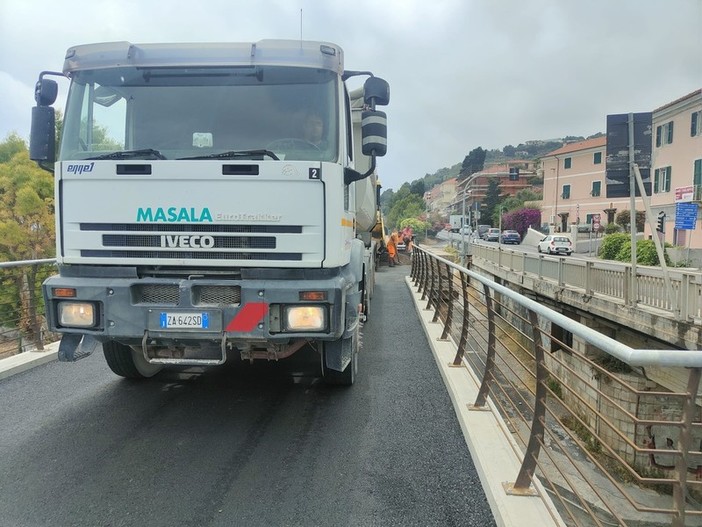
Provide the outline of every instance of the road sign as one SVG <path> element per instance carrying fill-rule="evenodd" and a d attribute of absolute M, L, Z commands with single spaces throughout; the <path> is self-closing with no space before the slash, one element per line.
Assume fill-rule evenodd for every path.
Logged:
<path fill-rule="evenodd" d="M 692 201 L 694 193 L 694 186 L 690 185 L 691 186 L 677 187 L 675 190 L 675 202 L 688 202 Z"/>
<path fill-rule="evenodd" d="M 679 230 L 694 230 L 696 226 L 698 211 L 698 203 L 677 202 L 676 207 L 675 228 Z"/>
<path fill-rule="evenodd" d="M 599 231 L 601 223 L 601 217 L 599 213 L 597 213 L 592 215 L 592 230 L 596 232 Z"/>

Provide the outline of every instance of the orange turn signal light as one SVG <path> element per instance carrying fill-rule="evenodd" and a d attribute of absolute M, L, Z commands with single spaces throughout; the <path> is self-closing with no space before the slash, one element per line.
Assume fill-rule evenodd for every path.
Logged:
<path fill-rule="evenodd" d="M 76 289 L 72 288 L 52 288 L 52 293 L 54 297 L 69 298 L 74 298 L 77 296 Z"/>
<path fill-rule="evenodd" d="M 299 294 L 299 299 L 302 301 L 323 301 L 327 299 L 327 291 L 301 291 Z"/>

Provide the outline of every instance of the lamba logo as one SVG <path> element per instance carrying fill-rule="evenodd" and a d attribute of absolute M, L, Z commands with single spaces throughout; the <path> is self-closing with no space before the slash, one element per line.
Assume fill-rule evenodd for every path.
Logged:
<path fill-rule="evenodd" d="M 161 247 L 168 248 L 202 248 L 207 249 L 214 248 L 215 244 L 215 240 L 212 236 L 204 235 L 162 235 L 160 238 Z"/>
<path fill-rule="evenodd" d="M 69 164 L 66 169 L 67 173 L 81 174 L 84 172 L 92 172 L 95 162 L 80 164 Z"/>

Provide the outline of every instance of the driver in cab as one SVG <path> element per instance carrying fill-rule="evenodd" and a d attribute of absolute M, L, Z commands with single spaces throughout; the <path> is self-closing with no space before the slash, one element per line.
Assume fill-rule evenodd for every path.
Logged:
<path fill-rule="evenodd" d="M 319 114 L 310 112 L 306 114 L 303 121 L 302 130 L 303 139 L 308 142 L 321 149 L 324 147 L 323 142 L 324 122 Z"/>

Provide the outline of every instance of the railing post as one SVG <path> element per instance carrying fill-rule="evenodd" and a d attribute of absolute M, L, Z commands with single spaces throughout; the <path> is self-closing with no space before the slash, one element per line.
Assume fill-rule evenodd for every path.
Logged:
<path fill-rule="evenodd" d="M 442 281 L 441 264 L 437 259 L 436 264 L 437 285 L 436 290 L 434 297 L 434 314 L 432 318 L 432 322 L 435 323 L 439 320 L 439 311 L 442 299 L 441 300 L 442 290 Z"/>
<path fill-rule="evenodd" d="M 427 291 L 429 276 L 428 268 L 429 266 L 429 256 L 427 252 L 424 252 L 423 255 L 422 272 L 421 270 L 422 277 L 420 281 L 421 283 L 420 288 L 422 295 L 420 300 L 425 300 L 427 296 Z"/>
<path fill-rule="evenodd" d="M 560 257 L 558 261 L 558 274 L 557 281 L 558 279 L 558 284 L 561 288 L 565 286 L 564 271 L 565 259 L 561 257 Z"/>
<path fill-rule="evenodd" d="M 29 301 L 28 312 L 32 335 L 32 339 L 36 347 L 37 351 L 44 351 L 43 340 L 43 333 L 41 329 L 41 322 L 37 310 L 37 298 L 35 286 L 36 278 L 38 271 L 38 265 L 31 265 L 30 273 L 28 279 L 28 297 Z"/>
<path fill-rule="evenodd" d="M 542 269 L 544 258 L 542 255 L 539 255 L 538 258 L 538 277 L 541 279 L 543 276 L 543 271 Z"/>
<path fill-rule="evenodd" d="M 494 379 L 495 355 L 496 351 L 495 344 L 496 340 L 495 331 L 494 311 L 492 298 L 490 295 L 490 288 L 485 284 L 483 284 L 488 320 L 488 335 L 487 352 L 483 377 L 481 383 L 473 408 L 482 408 L 485 406 L 490 383 Z"/>
<path fill-rule="evenodd" d="M 462 291 L 463 313 L 461 329 L 461 333 L 456 355 L 453 362 L 453 366 L 460 366 L 462 363 L 462 359 L 465 353 L 465 347 L 467 343 L 467 335 L 469 324 L 469 301 L 467 277 L 461 270 L 460 272 L 461 285 Z"/>
<path fill-rule="evenodd" d="M 416 274 L 417 268 L 416 264 L 416 260 L 415 256 L 416 252 L 415 250 L 410 256 L 410 262 L 411 266 L 410 277 L 411 280 L 416 283 L 415 278 L 416 280 Z"/>
<path fill-rule="evenodd" d="M 592 293 L 592 275 L 593 263 L 590 261 L 585 261 L 585 294 L 591 297 Z"/>
<path fill-rule="evenodd" d="M 687 321 L 690 316 L 690 307 L 689 303 L 690 299 L 691 278 L 689 274 L 683 273 L 681 277 L 678 306 L 679 312 L 679 320 Z"/>
<path fill-rule="evenodd" d="M 433 258 L 429 258 L 428 265 L 428 270 L 429 276 L 428 280 L 429 286 L 429 290 L 427 296 L 427 303 L 424 309 L 429 310 L 432 304 L 432 297 L 434 296 L 435 286 L 434 288 L 435 278 L 435 274 L 433 270 L 434 262 Z"/>
<path fill-rule="evenodd" d="M 532 328 L 533 342 L 533 349 L 536 362 L 536 382 L 534 411 L 529 441 L 519 473 L 514 484 L 508 486 L 507 492 L 511 494 L 528 495 L 535 495 L 535 492 L 529 489 L 533 478 L 541 446 L 544 440 L 547 390 L 546 382 L 548 377 L 548 373 L 545 366 L 545 355 L 542 343 L 541 333 L 538 324 L 538 316 L 534 311 L 530 311 L 529 315 Z"/>
<path fill-rule="evenodd" d="M 447 314 L 446 319 L 441 337 L 438 339 L 442 341 L 447 340 L 450 328 L 452 322 L 454 305 L 453 298 L 453 275 L 452 270 L 449 264 L 445 264 L 448 282 L 448 294 L 449 296 L 447 302 Z M 438 309 L 437 312 L 438 315 Z"/>
<path fill-rule="evenodd" d="M 695 399 L 699 389 L 702 368 L 691 368 L 689 372 L 687 391 L 682 410 L 682 425 L 678 436 L 677 449 L 681 454 L 676 459 L 675 465 L 678 481 L 673 487 L 673 500 L 676 511 L 671 526 L 676 527 L 685 527 L 686 507 L 688 468 L 692 439 L 692 424 L 696 411 Z"/>

